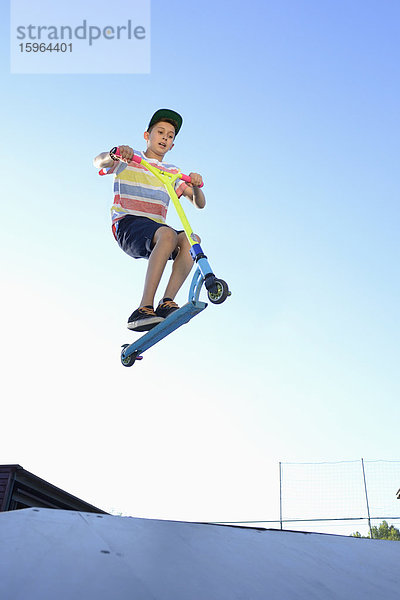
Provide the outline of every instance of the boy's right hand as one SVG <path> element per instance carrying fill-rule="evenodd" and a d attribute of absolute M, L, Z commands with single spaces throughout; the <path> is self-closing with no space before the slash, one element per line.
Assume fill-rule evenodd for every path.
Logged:
<path fill-rule="evenodd" d="M 120 160 L 127 163 L 131 162 L 132 158 L 134 154 L 134 150 L 131 147 L 123 145 L 119 146 Z"/>

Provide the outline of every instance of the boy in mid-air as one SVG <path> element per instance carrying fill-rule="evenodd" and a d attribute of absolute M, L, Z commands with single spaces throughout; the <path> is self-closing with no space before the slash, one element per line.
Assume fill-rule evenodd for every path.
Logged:
<path fill-rule="evenodd" d="M 128 321 L 128 328 L 135 331 L 148 331 L 179 307 L 173 300 L 191 270 L 193 262 L 190 252 L 190 246 L 184 231 L 178 231 L 166 225 L 165 221 L 170 197 L 160 181 L 140 164 L 131 161 L 134 153 L 160 168 L 175 173 L 179 171 L 176 166 L 163 162 L 164 156 L 174 145 L 174 140 L 182 125 L 182 117 L 173 110 L 159 109 L 152 117 L 144 134 L 147 145 L 145 152 L 135 151 L 129 146 L 119 146 L 121 160 L 118 160 L 108 152 L 101 153 L 94 160 L 95 167 L 100 169 L 104 168 L 115 175 L 114 190 L 114 202 L 112 208 L 112 228 L 114 236 L 120 247 L 131 257 L 149 259 L 142 298 L 138 309 L 133 312 Z M 178 196 L 184 195 L 198 208 L 205 208 L 205 196 L 199 187 L 202 183 L 202 177 L 196 173 L 190 173 L 192 184 L 187 184 L 179 179 L 175 183 L 175 190 Z M 168 259 L 173 259 L 172 272 L 163 296 L 155 311 L 154 306 L 155 295 Z"/>

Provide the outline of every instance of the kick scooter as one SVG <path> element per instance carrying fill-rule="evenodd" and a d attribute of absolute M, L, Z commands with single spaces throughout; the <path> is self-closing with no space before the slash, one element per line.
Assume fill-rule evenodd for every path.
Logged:
<path fill-rule="evenodd" d="M 165 187 L 174 205 L 176 211 L 181 221 L 188 240 L 190 244 L 190 253 L 197 266 L 191 282 L 187 303 L 175 311 L 145 334 L 131 344 L 122 345 L 121 361 L 124 366 L 129 367 L 142 358 L 141 354 L 181 326 L 189 321 L 207 307 L 207 303 L 198 300 L 203 283 L 207 291 L 208 298 L 212 304 L 222 304 L 231 294 L 228 285 L 225 281 L 215 276 L 207 259 L 191 227 L 175 191 L 174 184 L 177 179 L 190 183 L 190 177 L 181 173 L 171 173 L 158 168 L 139 156 L 134 154 L 131 161 L 142 165 L 160 180 Z M 120 155 L 118 147 L 114 147 L 109 153 L 118 159 Z M 107 174 L 107 169 L 101 169 L 98 174 L 103 175 Z"/>

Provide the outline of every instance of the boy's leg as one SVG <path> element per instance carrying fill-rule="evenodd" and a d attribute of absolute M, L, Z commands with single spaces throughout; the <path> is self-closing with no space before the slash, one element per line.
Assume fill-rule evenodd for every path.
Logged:
<path fill-rule="evenodd" d="M 128 322 L 128 328 L 138 331 L 150 330 L 156 323 L 157 316 L 160 321 L 179 307 L 172 301 L 185 280 L 193 265 L 193 260 L 190 254 L 190 245 L 184 232 L 178 234 L 172 229 L 168 227 L 159 227 L 153 237 L 153 248 L 148 263 L 143 294 L 139 309 L 132 314 Z M 154 298 L 166 264 L 173 251 L 179 251 L 173 263 L 172 271 L 163 299 L 170 299 L 165 303 L 160 303 L 155 316 L 153 310 L 150 316 L 141 314 L 141 311 L 148 311 L 154 304 Z"/>
<path fill-rule="evenodd" d="M 170 256 L 176 248 L 179 243 L 179 235 L 172 228 L 163 226 L 158 228 L 154 235 L 153 240 L 154 245 L 150 256 L 148 262 L 143 294 L 141 301 L 140 306 L 153 306 L 155 294 L 167 262 Z M 176 260 L 179 259 L 179 254 Z"/>
<path fill-rule="evenodd" d="M 181 231 L 177 236 L 177 241 L 176 248 L 179 248 L 179 252 L 173 263 L 172 272 L 163 297 L 166 298 L 174 299 L 177 293 L 186 279 L 192 268 L 193 264 L 193 260 L 190 254 L 190 245 L 185 233 Z"/>

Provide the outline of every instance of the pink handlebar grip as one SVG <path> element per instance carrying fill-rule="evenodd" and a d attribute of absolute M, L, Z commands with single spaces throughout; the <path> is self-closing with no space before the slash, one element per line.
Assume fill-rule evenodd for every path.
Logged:
<path fill-rule="evenodd" d="M 117 158 L 121 158 L 121 155 L 118 147 L 115 147 L 110 150 L 110 155 L 114 155 Z M 139 164 L 141 163 L 142 159 L 142 158 L 134 154 L 132 157 L 131 162 L 133 161 Z"/>
<path fill-rule="evenodd" d="M 187 183 L 191 183 L 191 177 L 187 175 L 183 174 L 181 174 L 180 177 L 183 181 Z M 204 183 L 201 183 L 201 185 L 196 187 L 203 187 Z"/>
<path fill-rule="evenodd" d="M 191 177 L 187 175 L 183 174 L 181 174 L 180 178 L 184 181 L 188 183 L 191 183 Z"/>
<path fill-rule="evenodd" d="M 119 149 L 119 147 L 115 147 L 110 150 L 110 155 L 114 155 L 116 158 L 120 158 L 121 156 Z M 191 177 L 187 175 L 183 174 L 180 174 L 179 178 L 188 183 L 191 183 Z M 142 158 L 138 155 L 134 154 L 131 160 L 131 162 L 133 161 L 139 164 L 142 162 Z M 202 183 L 199 187 L 203 187 L 204 183 Z"/>

